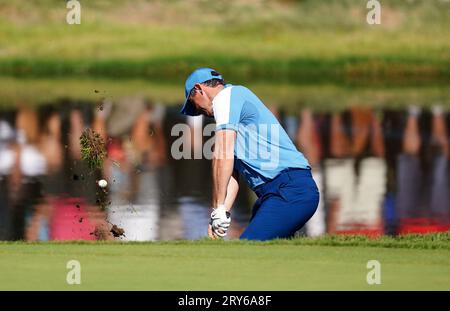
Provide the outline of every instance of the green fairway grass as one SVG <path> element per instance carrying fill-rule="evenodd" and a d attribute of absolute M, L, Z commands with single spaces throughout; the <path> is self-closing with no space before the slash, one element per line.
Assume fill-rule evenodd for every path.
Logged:
<path fill-rule="evenodd" d="M 14 1 L 0 0 L 0 74 L 27 77 L 95 76 L 122 78 L 147 78 L 179 82 L 196 66 L 214 66 L 229 78 L 250 80 L 321 81 L 375 79 L 404 80 L 447 80 L 450 76 L 450 3 L 444 0 L 416 1 L 392 0 L 383 4 L 381 25 L 371 26 L 366 21 L 366 1 L 356 0 L 258 1 L 250 0 L 216 1 L 115 0 L 109 1 L 82 1 L 81 25 L 68 25 L 65 20 L 67 12 L 64 1 L 54 0 L 33 1 L 21 0 Z"/>
<path fill-rule="evenodd" d="M 63 242 L 41 243 L 9 242 L 0 243 L 0 290 L 7 290 L 160 290 L 450 290 L 450 233 L 433 235 L 392 238 L 385 237 L 375 240 L 362 237 L 349 237 L 299 238 L 291 240 L 281 240 L 263 243 L 239 241 L 185 241 L 132 243 L 90 242 Z M 72 259 L 79 260 L 81 267 L 81 285 L 70 285 L 66 284 L 67 262 Z M 378 260 L 381 265 L 381 285 L 368 285 L 365 278 L 369 270 L 366 266 L 369 260 Z"/>

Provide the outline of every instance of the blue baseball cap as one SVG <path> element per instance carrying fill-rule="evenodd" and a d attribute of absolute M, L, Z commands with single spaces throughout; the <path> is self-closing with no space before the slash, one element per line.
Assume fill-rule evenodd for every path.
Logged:
<path fill-rule="evenodd" d="M 223 80 L 222 76 L 218 72 L 213 69 L 209 68 L 199 68 L 192 72 L 188 77 L 185 82 L 185 101 L 180 113 L 191 116 L 196 116 L 201 114 L 197 110 L 193 104 L 189 99 L 189 95 L 192 89 L 194 88 L 195 84 L 202 83 L 209 80 L 214 79 L 219 79 Z"/>

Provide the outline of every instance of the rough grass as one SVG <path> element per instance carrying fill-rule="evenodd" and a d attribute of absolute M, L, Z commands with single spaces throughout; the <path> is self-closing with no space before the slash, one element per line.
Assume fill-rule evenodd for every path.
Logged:
<path fill-rule="evenodd" d="M 147 1 L 143 0 L 125 1 L 86 1 L 82 3 L 82 24 L 69 26 L 65 22 L 66 9 L 63 2 L 55 0 L 34 2 L 25 0 L 13 1 L 0 0 L 0 74 L 20 76 L 106 76 L 118 78 L 145 78 L 180 82 L 193 67 L 206 65 L 215 67 L 231 79 L 271 80 L 275 78 L 287 81 L 328 81 L 340 79 L 383 79 L 399 80 L 434 79 L 447 80 L 450 75 L 450 18 L 449 1 L 413 1 L 394 0 L 382 4 L 382 25 L 370 27 L 366 22 L 366 2 L 358 0 L 324 1 L 312 0 L 304 1 L 232 0 L 225 4 L 219 1 Z"/>
<path fill-rule="evenodd" d="M 304 238 L 266 242 L 226 241 L 190 241 L 130 243 L 92 242 L 62 242 L 40 243 L 8 242 L 0 243 L 0 290 L 20 289 L 59 290 L 131 290 L 340 290 L 450 290 L 450 262 L 449 233 L 422 236 L 384 237 L 376 240 L 352 236 L 328 237 L 317 239 Z M 81 263 L 81 285 L 70 285 L 66 284 L 67 262 L 74 259 Z M 369 260 L 378 260 L 381 265 L 381 285 L 368 285 L 366 281 L 368 270 L 366 266 Z"/>
<path fill-rule="evenodd" d="M 0 245 L 43 245 L 54 244 L 58 245 L 62 244 L 87 245 L 93 244 L 110 245 L 127 245 L 131 244 L 142 245 L 148 244 L 149 245 L 244 245 L 253 246 L 276 245 L 335 246 L 376 247 L 389 248 L 404 248 L 427 249 L 445 249 L 450 250 L 450 232 L 444 232 L 440 233 L 420 234 L 411 234 L 392 236 L 369 237 L 364 235 L 327 235 L 319 237 L 299 237 L 291 239 L 277 239 L 269 241 L 226 240 L 211 240 L 207 238 L 199 240 L 149 241 L 144 242 L 128 241 L 81 241 L 56 241 L 44 242 L 4 241 L 0 241 Z"/>

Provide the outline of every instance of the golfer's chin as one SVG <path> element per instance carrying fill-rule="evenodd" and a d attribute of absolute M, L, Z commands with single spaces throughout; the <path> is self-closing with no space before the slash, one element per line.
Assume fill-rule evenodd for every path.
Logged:
<path fill-rule="evenodd" d="M 208 117 L 213 117 L 213 112 L 210 112 L 205 110 L 201 110 L 200 113 L 205 116 Z"/>

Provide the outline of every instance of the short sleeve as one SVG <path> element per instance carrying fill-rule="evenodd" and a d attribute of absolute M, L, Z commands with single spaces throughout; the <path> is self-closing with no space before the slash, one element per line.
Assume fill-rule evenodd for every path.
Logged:
<path fill-rule="evenodd" d="M 241 112 L 242 108 L 242 99 L 236 91 L 235 92 L 235 87 L 228 87 L 223 90 L 214 98 L 213 102 L 213 106 L 214 116 L 216 123 L 216 131 L 224 129 L 231 129 L 237 131 L 240 119 Z"/>

